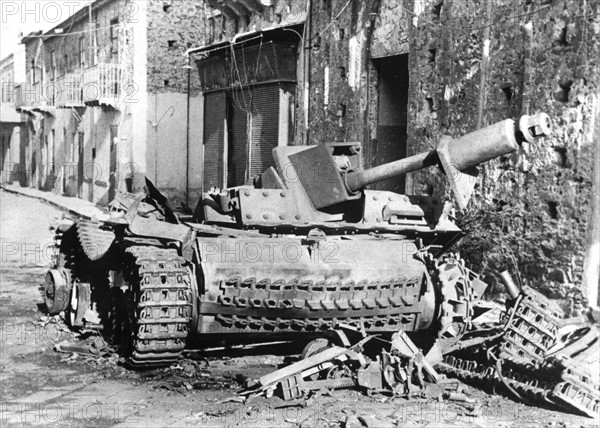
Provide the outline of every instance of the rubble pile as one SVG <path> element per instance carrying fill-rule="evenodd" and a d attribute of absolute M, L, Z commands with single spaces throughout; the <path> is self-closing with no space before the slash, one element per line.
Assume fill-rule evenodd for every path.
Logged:
<path fill-rule="evenodd" d="M 254 380 L 248 381 L 245 388 L 240 394 L 245 400 L 262 395 L 269 397 L 276 395 L 286 400 L 302 398 L 316 391 L 346 388 L 360 389 L 366 394 L 382 393 L 395 397 L 427 396 L 436 383 L 443 392 L 442 399 L 470 404 L 473 412 L 478 405 L 451 382 L 450 378 L 456 378 L 479 388 L 503 393 L 529 405 L 550 406 L 564 411 L 598 418 L 600 407 L 600 385 L 597 375 L 584 366 L 598 356 L 600 331 L 597 326 L 582 318 L 565 319 L 560 309 L 553 302 L 529 287 L 518 288 L 506 274 L 505 281 L 509 295 L 501 320 L 494 328 L 480 329 L 470 326 L 470 330 L 454 341 L 437 340 L 425 355 L 403 331 L 398 331 L 389 340 L 379 336 L 370 335 L 353 327 L 340 324 L 330 340 L 318 339 L 308 344 L 299 361 Z"/>

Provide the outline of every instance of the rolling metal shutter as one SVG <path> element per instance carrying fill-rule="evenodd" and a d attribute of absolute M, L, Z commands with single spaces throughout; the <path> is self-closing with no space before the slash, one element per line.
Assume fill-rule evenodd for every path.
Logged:
<path fill-rule="evenodd" d="M 228 117 L 229 133 L 229 154 L 228 175 L 227 179 L 229 187 L 237 186 L 245 184 L 247 178 L 248 138 L 248 114 L 251 109 L 251 95 L 249 90 L 235 90 L 230 93 L 230 116 Z"/>
<path fill-rule="evenodd" d="M 204 109 L 204 176 L 203 187 L 205 191 L 209 190 L 212 186 L 219 187 L 223 187 L 224 147 L 224 127 L 226 100 L 226 93 L 222 91 L 205 94 L 204 98 L 205 102 Z"/>
<path fill-rule="evenodd" d="M 273 84 L 257 85 L 252 88 L 252 122 L 250 148 L 250 178 L 261 173 L 270 166 L 274 166 L 274 162 L 272 154 L 272 149 L 278 145 L 279 133 L 279 84 Z"/>

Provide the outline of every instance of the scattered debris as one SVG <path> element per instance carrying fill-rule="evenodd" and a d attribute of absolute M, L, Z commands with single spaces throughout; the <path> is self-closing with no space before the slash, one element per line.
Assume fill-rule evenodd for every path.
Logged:
<path fill-rule="evenodd" d="M 455 346 L 436 367 L 440 372 L 478 386 L 499 388 L 519 401 L 532 404 L 537 403 L 559 407 L 563 410 L 598 418 L 600 409 L 600 384 L 596 376 L 583 367 L 578 367 L 573 361 L 574 356 L 581 360 L 588 353 L 598 353 L 598 340 L 600 332 L 597 326 L 588 324 L 575 329 L 571 322 L 565 322 L 562 312 L 555 304 L 536 291 L 528 287 L 518 288 L 506 272 L 502 276 L 510 298 L 504 316 L 504 325 L 501 332 L 471 343 L 465 338 L 466 346 Z M 447 395 L 447 400 L 466 401 L 467 396 L 457 391 Z M 569 334 L 561 334 L 561 326 L 566 325 Z"/>
<path fill-rule="evenodd" d="M 106 355 L 112 351 L 100 337 L 96 337 L 91 343 L 74 343 L 64 340 L 59 343 L 54 345 L 55 351 L 63 353 L 68 353 L 84 355 L 97 356 L 95 357 Z"/>
<path fill-rule="evenodd" d="M 499 387 L 519 401 L 558 405 L 564 410 L 597 417 L 600 406 L 600 386 L 591 373 L 573 363 L 572 356 L 585 356 L 598 350 L 600 331 L 596 326 L 577 326 L 565 320 L 560 309 L 536 291 L 528 287 L 518 288 L 512 281 L 508 281 L 509 300 L 501 320 L 503 325 L 485 329 L 473 329 L 444 348 L 436 341 L 426 354 L 401 330 L 392 335 L 391 341 L 368 335 L 363 330 L 343 325 L 333 332 L 334 341 L 318 339 L 306 346 L 301 360 L 254 380 L 247 380 L 245 389 L 238 394 L 245 399 L 261 395 L 269 398 L 276 395 L 287 401 L 304 399 L 309 396 L 343 388 L 357 388 L 369 395 L 380 393 L 393 397 L 435 398 L 453 403 L 464 408 L 466 416 L 480 416 L 482 404 L 470 396 L 467 388 L 460 382 L 446 378 L 443 374 L 483 387 L 490 386 Z M 385 426 L 384 421 L 353 414 L 347 416 L 344 426 Z M 382 344 L 375 352 L 371 347 L 365 352 L 364 345 L 373 339 Z"/>
<path fill-rule="evenodd" d="M 246 389 L 239 394 L 246 396 L 264 395 L 269 398 L 276 394 L 285 400 L 292 400 L 300 398 L 311 392 L 317 392 L 322 394 L 326 391 L 345 388 L 360 387 L 368 393 L 379 392 L 391 393 L 395 396 L 407 396 L 414 388 L 412 380 L 416 379 L 419 390 L 426 385 L 422 370 L 427 374 L 427 381 L 438 382 L 440 377 L 432 366 L 425 359 L 422 353 L 402 331 L 393 336 L 388 350 L 382 349 L 379 355 L 369 356 L 364 353 L 363 346 L 374 337 L 347 326 L 342 326 L 350 336 L 358 339 L 353 345 L 342 328 L 332 333 L 343 346 L 333 345 L 322 347 L 311 355 L 304 353 L 305 357 L 297 362 L 266 375 L 257 380 L 248 380 Z M 318 348 L 309 344 L 305 349 Z"/>

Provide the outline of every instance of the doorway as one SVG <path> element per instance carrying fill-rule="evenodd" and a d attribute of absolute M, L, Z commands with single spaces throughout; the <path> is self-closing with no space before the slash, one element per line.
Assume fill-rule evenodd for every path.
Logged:
<path fill-rule="evenodd" d="M 408 64 L 408 54 L 402 54 L 372 60 L 378 73 L 378 110 L 376 134 L 376 140 L 372 142 L 369 152 L 367 167 L 371 167 L 406 157 L 407 141 L 407 119 L 409 79 Z M 401 176 L 376 183 L 370 187 L 374 189 L 392 191 L 405 194 L 405 177 Z"/>
<path fill-rule="evenodd" d="M 109 179 L 109 183 L 108 202 L 112 201 L 115 197 L 116 193 L 116 188 L 118 184 L 117 169 L 117 161 L 118 139 L 118 125 L 110 125 L 110 161 L 109 170 L 110 174 Z"/>
<path fill-rule="evenodd" d="M 79 198 L 83 199 L 83 193 L 84 171 L 84 133 L 80 130 L 77 137 L 78 138 L 77 151 L 77 182 L 78 190 L 77 190 Z"/>

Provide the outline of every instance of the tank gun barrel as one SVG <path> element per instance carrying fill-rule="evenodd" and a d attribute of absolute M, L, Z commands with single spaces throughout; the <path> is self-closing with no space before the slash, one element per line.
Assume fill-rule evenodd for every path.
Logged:
<path fill-rule="evenodd" d="M 317 210 L 329 207 L 348 201 L 360 199 L 364 188 L 370 184 L 436 165 L 443 168 L 460 208 L 465 209 L 475 184 L 476 166 L 489 160 L 517 151 L 523 142 L 531 142 L 540 137 L 550 135 L 551 125 L 549 117 L 542 112 L 532 116 L 523 116 L 517 123 L 510 119 L 502 121 L 455 139 L 447 136 L 442 137 L 436 149 L 364 170 L 360 168 L 361 162 L 356 160 L 360 152 L 360 143 L 330 143 L 304 147 L 294 146 L 273 148 L 273 155 L 277 165 L 277 171 L 267 170 L 260 179 L 265 183 L 269 183 L 274 188 L 292 188 L 309 199 L 313 206 Z"/>
<path fill-rule="evenodd" d="M 386 179 L 408 174 L 408 173 L 423 169 L 427 167 L 436 165 L 439 161 L 436 149 L 431 151 L 422 153 L 367 169 L 362 171 L 350 172 L 345 176 L 346 185 L 349 191 L 353 193 L 357 192 L 366 186 Z"/>
<path fill-rule="evenodd" d="M 392 177 L 399 176 L 440 163 L 449 177 L 454 176 L 489 160 L 517 151 L 523 142 L 532 142 L 540 137 L 551 135 L 551 123 L 549 117 L 544 113 L 539 113 L 533 116 L 523 115 L 517 123 L 511 119 L 502 121 L 455 139 L 443 137 L 437 149 L 361 171 L 353 171 L 346 174 L 345 182 L 349 192 L 356 193 L 366 186 Z"/>

